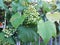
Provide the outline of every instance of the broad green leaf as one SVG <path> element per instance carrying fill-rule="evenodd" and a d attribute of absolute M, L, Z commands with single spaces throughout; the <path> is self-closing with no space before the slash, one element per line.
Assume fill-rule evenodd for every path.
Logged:
<path fill-rule="evenodd" d="M 11 17 L 10 21 L 14 28 L 18 28 L 19 25 L 22 24 L 26 17 L 26 15 L 19 16 L 21 15 L 18 13 L 17 13 Z"/>
<path fill-rule="evenodd" d="M 53 22 L 55 21 L 59 21 L 60 19 L 60 12 L 52 12 L 54 13 L 48 12 L 46 15 L 47 19 Z"/>
<path fill-rule="evenodd" d="M 38 29 L 38 32 L 40 36 L 41 36 L 45 43 L 47 43 L 50 39 L 50 37 L 51 39 L 53 35 L 53 37 L 56 36 L 56 29 L 55 24 L 49 21 L 43 22 L 45 21 L 41 20 L 38 22 L 38 27 L 37 25 Z"/>
<path fill-rule="evenodd" d="M 3 0 L 0 0 L 0 6 L 3 10 L 4 9 L 4 5 Z"/>
<path fill-rule="evenodd" d="M 21 26 L 18 28 L 19 34 L 18 32 L 20 40 L 24 41 L 22 42 L 26 42 L 37 41 L 38 39 L 38 34 L 33 30 L 37 30 L 33 27 L 29 27 Z"/>

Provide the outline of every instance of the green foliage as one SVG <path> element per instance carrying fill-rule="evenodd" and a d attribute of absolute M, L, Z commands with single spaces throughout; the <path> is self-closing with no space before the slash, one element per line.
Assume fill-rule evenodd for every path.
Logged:
<path fill-rule="evenodd" d="M 40 19 L 39 14 L 35 8 L 34 6 L 30 5 L 29 6 L 27 10 L 24 10 L 24 14 L 28 15 L 28 17 L 26 19 L 26 24 L 37 24 L 37 21 Z"/>
<path fill-rule="evenodd" d="M 0 1 L 0 8 L 4 9 L 4 3 L 3 2 L 5 1 L 1 0 Z"/>
<path fill-rule="evenodd" d="M 18 7 L 16 3 L 14 2 L 11 3 L 12 11 L 16 12 L 17 11 L 17 7 Z"/>
<path fill-rule="evenodd" d="M 18 28 L 18 33 L 20 40 L 22 40 L 24 42 L 28 42 L 37 41 L 38 39 L 38 34 L 34 31 L 37 30 L 33 27 L 29 27 L 21 26 Z"/>
<path fill-rule="evenodd" d="M 20 10 L 20 11 L 26 9 L 28 7 L 28 3 L 27 0 L 19 0 L 15 1 L 12 1 L 11 5 L 12 7 L 12 9 L 14 12 Z"/>
<path fill-rule="evenodd" d="M 5 33 L 5 37 L 7 37 L 7 38 L 12 36 L 16 31 L 16 29 L 10 29 L 12 28 L 6 29 L 8 28 L 4 29 L 3 30 L 4 35 Z"/>
<path fill-rule="evenodd" d="M 42 7 L 45 14 L 46 11 L 46 13 L 50 11 L 51 11 L 51 10 L 48 3 L 44 2 L 43 1 Z"/>
<path fill-rule="evenodd" d="M 10 21 L 14 28 L 18 28 L 19 25 L 21 25 L 27 16 L 28 15 L 22 15 L 21 17 L 19 13 L 17 13 L 11 17 Z"/>
<path fill-rule="evenodd" d="M 37 25 L 38 29 L 38 32 L 39 34 L 43 39 L 46 44 L 50 39 L 51 38 L 53 37 L 51 36 L 55 37 L 56 35 L 56 29 L 55 24 L 49 21 L 43 22 L 45 21 L 41 20 L 38 22 L 38 27 Z"/>
<path fill-rule="evenodd" d="M 40 0 L 35 0 L 37 1 L 31 0 L 0 0 L 0 9 L 4 9 L 6 13 L 6 17 L 3 18 L 7 21 L 6 26 L 8 25 L 8 28 L 4 28 L 6 29 L 0 32 L 0 40 L 1 38 L 0 42 L 2 42 L 0 44 L 3 45 L 3 41 L 4 43 L 4 45 L 12 45 L 10 44 L 15 45 L 16 39 L 14 43 L 13 39 L 16 37 L 13 38 L 12 37 L 16 35 L 17 36 L 18 36 L 19 39 L 23 42 L 33 42 L 38 40 L 38 39 L 40 35 L 46 44 L 50 39 L 51 38 L 53 37 L 51 36 L 55 37 L 56 35 L 56 28 L 54 23 L 53 22 L 54 22 L 58 20 L 59 22 L 60 18 L 60 12 L 56 12 L 52 13 L 51 12 L 51 11 L 55 11 L 56 8 L 58 10 L 60 5 L 54 5 L 52 4 L 51 6 L 49 3 L 44 2 Z M 44 23 L 44 21 L 46 18 L 47 16 L 48 21 L 45 21 Z M 44 20 L 41 20 L 41 18 L 44 18 Z M 52 5 L 54 6 L 52 8 Z M 49 11 L 50 13 L 48 13 Z M 52 19 L 53 21 L 52 23 Z M 58 7 L 55 7 L 56 6 Z M 39 11 L 41 12 L 38 12 Z M 15 34 L 16 33 L 18 34 Z"/>
<path fill-rule="evenodd" d="M 8 44 L 7 45 L 11 44 L 9 45 L 13 44 L 14 45 L 15 42 L 13 41 L 12 37 L 8 38 L 7 38 L 4 36 L 5 34 L 1 32 L 0 35 L 0 44 L 4 45 Z"/>
<path fill-rule="evenodd" d="M 55 12 L 51 13 L 53 12 L 48 12 L 46 15 L 47 19 L 51 21 L 53 22 L 57 21 L 57 23 L 60 19 L 60 13 L 59 12 Z M 52 20 L 53 20 L 54 21 L 52 21 Z"/>

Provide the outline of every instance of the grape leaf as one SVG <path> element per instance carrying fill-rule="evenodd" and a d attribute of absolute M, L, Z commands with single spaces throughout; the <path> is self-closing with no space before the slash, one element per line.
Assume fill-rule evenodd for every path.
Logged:
<path fill-rule="evenodd" d="M 56 21 L 58 22 L 60 19 L 60 12 L 52 12 L 54 13 L 48 12 L 46 15 L 47 19 L 53 22 Z"/>
<path fill-rule="evenodd" d="M 28 42 L 37 41 L 38 40 L 38 36 L 37 32 L 33 31 L 36 30 L 33 26 L 32 28 L 30 27 L 21 26 L 18 28 L 19 34 L 18 32 L 20 40 L 22 40 L 24 42 Z"/>
<path fill-rule="evenodd" d="M 45 43 L 47 43 L 50 39 L 51 38 L 53 37 L 51 36 L 56 36 L 56 29 L 55 24 L 49 21 L 43 22 L 45 21 L 41 20 L 38 22 L 38 24 L 37 28 L 38 26 L 38 32 L 40 36 L 41 36 Z"/>
<path fill-rule="evenodd" d="M 22 24 L 26 17 L 26 15 L 19 16 L 21 15 L 18 13 L 17 13 L 11 17 L 10 21 L 14 28 L 18 28 L 19 25 Z"/>

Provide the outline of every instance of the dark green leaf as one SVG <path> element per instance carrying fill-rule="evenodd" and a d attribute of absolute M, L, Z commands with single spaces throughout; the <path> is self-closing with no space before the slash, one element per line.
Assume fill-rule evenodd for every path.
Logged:
<path fill-rule="evenodd" d="M 3 43 L 8 42 L 10 44 L 14 44 L 14 42 L 12 38 L 13 37 L 6 38 L 4 33 L 2 31 L 0 34 L 0 39 Z"/>
<path fill-rule="evenodd" d="M 37 41 L 38 37 L 37 33 L 33 30 L 37 30 L 29 27 L 21 26 L 20 25 L 18 32 L 19 30 L 19 38 L 24 42 L 35 41 Z"/>

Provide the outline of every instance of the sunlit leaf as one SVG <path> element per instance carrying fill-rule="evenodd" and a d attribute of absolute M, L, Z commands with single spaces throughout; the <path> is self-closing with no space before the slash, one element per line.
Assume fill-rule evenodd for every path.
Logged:
<path fill-rule="evenodd" d="M 47 43 L 50 39 L 51 38 L 53 37 L 51 36 L 56 36 L 56 28 L 54 24 L 55 23 L 53 23 L 49 21 L 43 22 L 45 21 L 41 20 L 38 22 L 38 27 L 37 25 L 38 29 L 38 32 L 40 36 L 41 36 L 45 43 Z"/>
<path fill-rule="evenodd" d="M 60 19 L 60 12 L 51 12 L 53 13 L 49 12 L 46 14 L 47 19 L 53 22 L 57 21 L 57 23 Z"/>
<path fill-rule="evenodd" d="M 18 28 L 19 25 L 22 24 L 26 17 L 26 15 L 19 16 L 21 15 L 18 13 L 17 13 L 11 17 L 10 21 L 14 28 Z"/>

